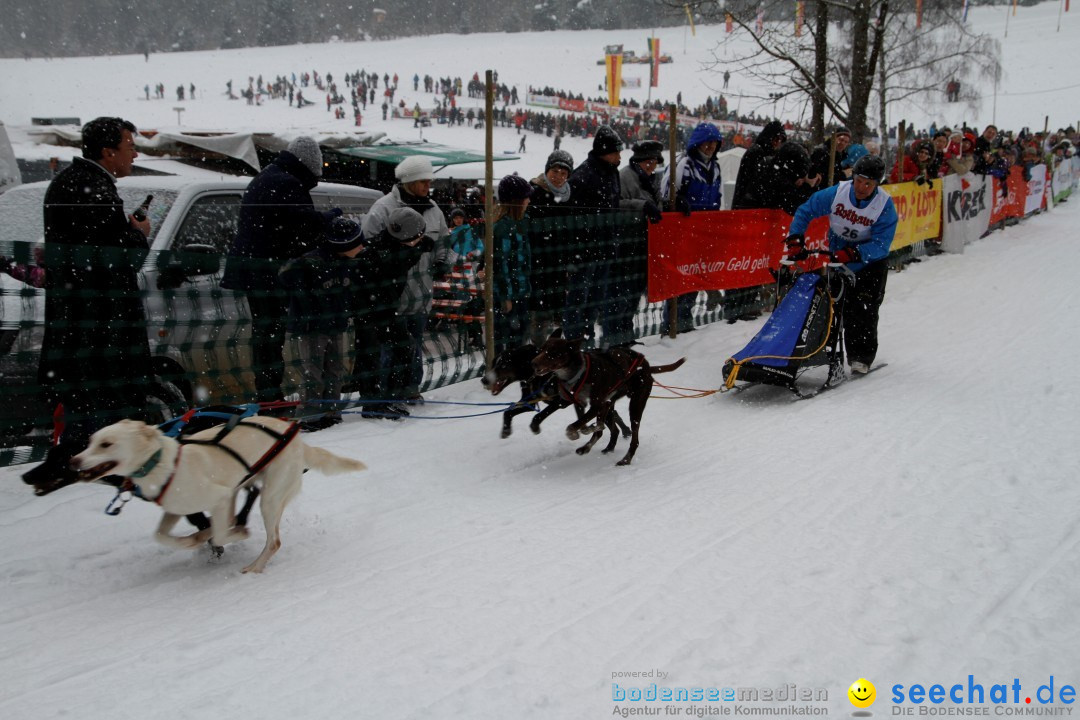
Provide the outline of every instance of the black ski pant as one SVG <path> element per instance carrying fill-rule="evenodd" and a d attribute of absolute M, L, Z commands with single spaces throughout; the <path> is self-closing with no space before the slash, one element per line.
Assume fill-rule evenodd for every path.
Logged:
<path fill-rule="evenodd" d="M 283 399 L 281 386 L 283 381 L 284 369 L 283 351 L 285 343 L 288 301 L 284 294 L 255 292 L 247 295 L 252 321 L 252 332 L 250 344 L 257 401 L 273 401 Z"/>
<path fill-rule="evenodd" d="M 878 347 L 877 329 L 879 317 L 879 309 L 884 299 L 888 272 L 888 264 L 886 260 L 880 260 L 864 267 L 855 274 L 855 287 L 851 289 L 844 303 L 843 318 L 846 351 L 848 362 L 861 362 L 871 366 L 875 358 Z"/>

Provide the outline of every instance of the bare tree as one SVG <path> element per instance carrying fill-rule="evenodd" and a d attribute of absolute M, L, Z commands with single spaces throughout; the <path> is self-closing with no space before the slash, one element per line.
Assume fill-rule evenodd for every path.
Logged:
<path fill-rule="evenodd" d="M 871 94 L 876 85 L 879 92 L 879 116 L 885 116 L 888 104 L 919 96 L 942 98 L 944 77 L 962 80 L 973 76 L 1000 73 L 997 42 L 971 32 L 959 19 L 959 8 L 940 0 L 925 0 L 922 27 L 916 30 L 913 0 L 814 0 L 813 20 L 807 17 L 801 37 L 795 37 L 790 1 L 772 0 L 759 4 L 753 0 L 730 0 L 723 9 L 713 0 L 695 0 L 688 4 L 706 21 L 720 22 L 728 12 L 737 26 L 753 40 L 752 49 L 734 58 L 739 70 L 780 91 L 759 99 L 762 105 L 779 95 L 785 99 L 784 111 L 803 117 L 809 103 L 815 140 L 823 138 L 827 113 L 850 129 L 854 141 L 861 141 L 868 131 Z M 760 12 L 769 20 L 787 20 L 783 22 L 765 22 L 759 31 L 756 20 Z M 675 0 L 656 0 L 669 8 L 684 4 Z"/>

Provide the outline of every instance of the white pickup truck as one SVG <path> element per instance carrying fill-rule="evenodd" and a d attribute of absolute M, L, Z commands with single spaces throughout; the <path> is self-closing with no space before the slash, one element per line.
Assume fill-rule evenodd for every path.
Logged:
<path fill-rule="evenodd" d="M 154 399 L 164 407 L 172 405 L 235 402 L 254 393 L 251 372 L 236 369 L 249 367 L 250 316 L 244 296 L 219 287 L 225 256 L 236 231 L 240 201 L 251 178 L 236 178 L 211 181 L 172 176 L 137 176 L 118 180 L 118 190 L 130 213 L 151 193 L 154 197 L 148 213 L 151 221 L 150 250 L 141 273 L 150 342 L 158 381 Z M 0 441 L 27 432 L 29 419 L 49 414 L 35 389 L 44 314 L 43 292 L 0 273 L 0 379 L 6 390 L 0 394 Z M 31 245 L 43 243 L 43 199 L 49 183 L 39 182 L 15 187 L 0 195 L 0 255 L 28 257 Z M 317 209 L 341 208 L 346 215 L 359 219 L 383 193 L 356 186 L 322 183 L 310 191 Z"/>

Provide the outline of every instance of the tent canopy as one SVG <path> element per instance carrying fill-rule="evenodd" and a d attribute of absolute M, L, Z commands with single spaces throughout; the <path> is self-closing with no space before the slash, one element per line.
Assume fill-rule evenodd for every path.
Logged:
<path fill-rule="evenodd" d="M 335 151 L 344 155 L 396 165 L 409 157 L 418 155 L 428 157 L 434 166 L 440 167 L 485 161 L 485 154 L 432 143 L 424 142 L 422 143 L 384 144 L 335 149 Z M 496 161 L 518 159 L 517 155 L 498 155 L 492 158 Z"/>

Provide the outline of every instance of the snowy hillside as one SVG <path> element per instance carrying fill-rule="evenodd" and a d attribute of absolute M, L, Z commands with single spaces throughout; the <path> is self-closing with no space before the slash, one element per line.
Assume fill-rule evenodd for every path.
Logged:
<path fill-rule="evenodd" d="M 434 105 L 434 96 L 412 91 L 412 75 L 468 78 L 489 68 L 498 71 L 500 81 L 517 87 L 523 101 L 527 86 L 547 86 L 595 97 L 602 94 L 603 68 L 596 64 L 608 44 L 620 44 L 642 55 L 650 31 L 594 31 L 515 34 L 442 35 L 382 42 L 331 44 L 151 55 L 147 63 L 141 55 L 43 60 L 0 59 L 0 118 L 8 127 L 20 157 L 47 157 L 58 154 L 54 149 L 27 146 L 23 132 L 32 117 L 78 116 L 83 122 L 101 114 L 125 116 L 142 128 L 176 129 L 179 106 L 182 129 L 310 131 L 352 129 L 352 119 L 334 120 L 318 90 L 309 87 L 304 94 L 317 103 L 300 111 L 281 99 L 254 106 L 224 96 L 229 79 L 237 92 L 247 87 L 248 79 L 306 72 L 332 73 L 347 96 L 343 73 L 359 70 L 400 76 L 398 99 L 427 108 Z M 1058 2 L 1020 8 L 1005 34 L 1006 6 L 973 8 L 969 16 L 972 26 L 1001 40 L 1005 75 L 995 97 L 992 83 L 983 88 L 980 107 L 944 103 L 944 93 L 892 110 L 891 125 L 904 118 L 921 128 L 937 123 L 984 125 L 994 119 L 1002 128 L 1041 127 L 1048 113 L 1053 130 L 1080 120 L 1080 97 L 1072 72 L 1080 13 L 1065 13 L 1057 33 Z M 733 73 L 727 97 L 732 108 L 744 113 L 773 114 L 770 90 L 727 63 L 751 42 L 743 33 L 726 34 L 722 25 L 698 27 L 696 36 L 679 27 L 656 30 L 663 52 L 672 54 L 674 63 L 661 65 L 660 84 L 650 95 L 671 102 L 680 91 L 686 104 L 693 107 L 722 92 L 722 79 L 705 65 L 716 59 Z M 551 147 L 551 139 L 529 134 L 525 159 L 500 163 L 497 171 L 536 175 Z M 467 127 L 448 129 L 438 126 L 423 130 L 424 139 L 483 151 L 483 133 Z M 405 140 L 421 137 L 410 120 L 382 121 L 378 107 L 369 105 L 362 127 Z M 624 96 L 642 101 L 649 97 L 647 65 L 626 65 L 625 77 L 641 79 L 643 87 L 624 89 Z M 518 138 L 512 129 L 496 130 L 495 154 L 517 150 Z M 590 148 L 589 143 L 568 138 L 565 148 L 581 159 Z M 144 100 L 144 86 L 165 85 L 165 100 Z M 178 85 L 196 86 L 196 99 L 177 102 L 175 90 Z M 777 106 L 777 114 L 797 120 L 803 108 Z M 481 100 L 460 99 L 463 107 L 480 107 Z"/>
<path fill-rule="evenodd" d="M 846 687 L 862 676 L 878 685 L 877 717 L 890 715 L 889 689 L 893 684 L 1010 683 L 1015 677 L 1031 694 L 1053 674 L 1058 685 L 1080 681 L 1080 634 L 1073 609 L 1080 585 L 1076 423 L 1080 396 L 1070 359 L 1080 352 L 1073 320 L 1080 310 L 1074 279 L 1077 208 L 1071 203 L 972 245 L 963 256 L 935 257 L 891 277 L 882 318 L 882 370 L 810 401 L 793 403 L 785 391 L 762 388 L 704 399 L 651 401 L 644 417 L 642 445 L 632 468 L 616 468 L 612 456 L 578 457 L 560 431 L 568 418 L 556 415 L 535 438 L 519 418 L 516 435 L 499 441 L 497 417 L 436 419 L 476 409 L 429 403 L 422 419 L 401 424 L 357 418 L 308 439 L 369 464 L 366 474 L 329 478 L 312 474 L 282 523 L 283 548 L 260 577 L 238 574 L 263 545 L 261 526 L 212 566 L 205 552 L 169 551 L 150 540 L 159 510 L 135 501 L 115 520 L 101 512 L 112 495 L 105 487 L 72 488 L 35 499 L 11 469 L 0 471 L 1 616 L 0 717 L 22 720 L 74 717 L 151 720 L 215 716 L 268 718 L 559 719 L 605 718 L 634 703 L 613 701 L 613 686 L 808 688 L 827 690 L 828 701 L 809 704 L 834 716 L 849 715 Z M 674 341 L 649 338 L 643 351 L 654 363 L 690 358 L 667 382 L 691 388 L 718 388 L 722 360 L 746 342 L 760 323 L 710 326 Z M 430 393 L 431 400 L 482 402 L 490 399 L 475 381 Z M 686 716 L 724 703 L 655 703 Z M 656 671 L 665 678 L 615 678 L 614 673 Z"/>

